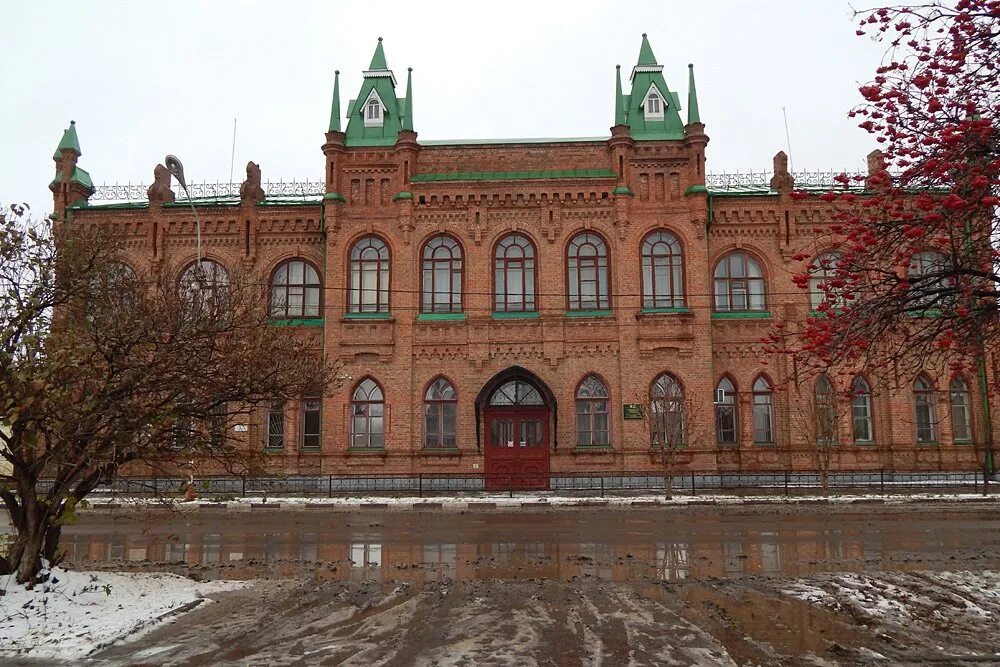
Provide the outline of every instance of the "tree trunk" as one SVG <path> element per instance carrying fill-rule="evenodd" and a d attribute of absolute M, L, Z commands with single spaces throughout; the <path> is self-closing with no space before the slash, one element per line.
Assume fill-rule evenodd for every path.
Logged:
<path fill-rule="evenodd" d="M 16 569 L 16 580 L 19 584 L 23 584 L 32 587 L 41 568 L 41 555 L 45 532 L 38 520 L 29 520 L 24 528 L 18 534 L 10 553 L 10 560 L 12 568 Z"/>

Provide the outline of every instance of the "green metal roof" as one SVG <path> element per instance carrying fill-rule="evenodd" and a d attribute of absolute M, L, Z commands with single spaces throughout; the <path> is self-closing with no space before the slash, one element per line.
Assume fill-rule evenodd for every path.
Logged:
<path fill-rule="evenodd" d="M 402 104 L 403 107 L 402 112 L 401 127 L 405 130 L 413 130 L 412 105 L 412 68 L 408 68 L 407 75 L 406 97 Z"/>
<path fill-rule="evenodd" d="M 678 140 L 684 138 L 684 126 L 679 113 L 681 107 L 677 93 L 669 89 L 653 53 L 647 37 L 644 32 L 638 62 L 633 71 L 630 94 L 623 95 L 616 80 L 616 124 L 629 125 L 631 138 L 638 141 L 653 140 Z M 654 85 L 662 96 L 663 111 L 662 118 L 648 117 L 643 107 L 648 93 Z"/>
<path fill-rule="evenodd" d="M 593 178 L 617 178 L 617 174 L 613 170 L 593 169 L 584 169 L 582 170 L 552 170 L 493 172 L 464 172 L 429 174 L 414 174 L 411 178 L 411 182 L 468 181 L 564 179 Z"/>
<path fill-rule="evenodd" d="M 419 145 L 428 147 L 439 146 L 484 145 L 527 144 L 566 143 L 580 143 L 584 142 L 591 143 L 607 141 L 610 137 L 605 136 L 601 137 L 572 137 L 550 138 L 529 138 L 473 139 L 426 140 L 420 140 Z"/>
<path fill-rule="evenodd" d="M 693 64 L 689 64 L 689 74 L 688 109 L 688 124 L 697 123 L 701 123 L 696 89 Z"/>
<path fill-rule="evenodd" d="M 75 126 L 75 121 L 71 120 L 70 126 L 64 132 L 53 157 L 60 158 L 64 150 L 72 150 L 80 154 L 82 154 Z"/>
<path fill-rule="evenodd" d="M 369 69 L 365 76 L 357 98 L 350 101 L 347 112 L 348 121 L 345 131 L 345 145 L 350 146 L 392 146 L 397 142 L 399 130 L 404 129 L 404 116 L 407 106 L 407 98 L 398 98 L 395 91 L 395 80 L 387 66 L 381 37 L 378 44 Z M 383 107 L 383 111 L 380 125 L 365 125 L 364 106 L 374 90 Z M 409 123 L 412 127 L 412 117 Z"/>
<path fill-rule="evenodd" d="M 388 69 L 382 43 L 382 37 L 378 37 L 378 41 L 377 46 L 369 67 L 369 70 L 386 70 Z"/>
<path fill-rule="evenodd" d="M 637 64 L 643 66 L 656 65 L 658 64 L 652 50 L 649 42 L 647 38 L 647 34 L 643 33 L 639 56 Z"/>
<path fill-rule="evenodd" d="M 340 112 L 339 75 L 339 70 L 335 70 L 335 78 L 333 96 L 329 126 L 329 132 L 337 132 L 341 131 Z"/>

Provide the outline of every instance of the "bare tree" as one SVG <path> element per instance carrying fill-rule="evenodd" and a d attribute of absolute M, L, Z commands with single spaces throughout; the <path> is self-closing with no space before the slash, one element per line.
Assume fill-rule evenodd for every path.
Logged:
<path fill-rule="evenodd" d="M 319 342 L 302 332 L 268 325 L 265 288 L 251 274 L 213 275 L 201 265 L 178 283 L 167 266 L 142 274 L 124 265 L 115 233 L 104 228 L 31 223 L 23 207 L 14 206 L 0 213 L 0 398 L 0 454 L 9 464 L 10 472 L 0 476 L 0 497 L 8 509 L 16 536 L 0 571 L 17 571 L 17 581 L 31 585 L 40 571 L 42 558 L 57 561 L 61 525 L 88 494 L 123 470 L 179 476 L 192 459 L 204 469 L 247 473 L 261 469 L 260 447 L 241 439 L 232 426 L 248 422 L 263 404 L 327 390 L 335 374 L 323 359 Z"/>
<path fill-rule="evenodd" d="M 805 439 L 807 447 L 815 448 L 816 466 L 819 473 L 824 496 L 829 495 L 829 473 L 833 454 L 841 442 L 840 422 L 843 415 L 843 402 L 835 389 L 832 381 L 827 373 L 822 373 L 810 380 L 793 383 L 790 388 L 790 417 L 792 432 Z"/>
<path fill-rule="evenodd" d="M 676 379 L 671 375 L 662 375 L 653 385 L 650 396 L 643 398 L 643 419 L 650 449 L 660 464 L 663 477 L 665 499 L 670 500 L 673 494 L 673 482 L 682 453 L 710 441 L 712 437 L 711 420 L 704 419 L 704 405 L 712 403 L 698 401 L 688 397 Z"/>

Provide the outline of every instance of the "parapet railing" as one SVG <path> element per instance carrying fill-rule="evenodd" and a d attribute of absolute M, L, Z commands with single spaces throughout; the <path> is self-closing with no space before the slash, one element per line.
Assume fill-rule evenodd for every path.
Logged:
<path fill-rule="evenodd" d="M 148 185 L 140 183 L 116 183 L 98 185 L 88 201 L 99 203 L 120 203 L 143 202 L 148 200 L 147 193 Z M 321 181 L 303 180 L 294 180 L 265 181 L 260 184 L 267 197 L 276 198 L 290 198 L 322 196 L 325 192 L 325 183 Z M 224 199 L 239 198 L 241 183 L 214 182 L 188 183 L 188 192 L 192 199 Z M 184 192 L 177 192 L 178 201 L 184 201 Z"/>

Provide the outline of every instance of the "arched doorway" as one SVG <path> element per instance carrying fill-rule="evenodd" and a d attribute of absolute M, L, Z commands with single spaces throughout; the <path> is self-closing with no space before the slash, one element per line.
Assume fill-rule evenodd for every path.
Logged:
<path fill-rule="evenodd" d="M 549 488 L 550 452 L 554 439 L 551 435 L 550 427 L 554 410 L 554 398 L 546 386 L 534 375 L 520 368 L 514 368 L 497 376 L 486 385 L 480 395 L 484 426 L 486 489 L 491 490 L 512 488 L 519 489 L 545 489 Z"/>

